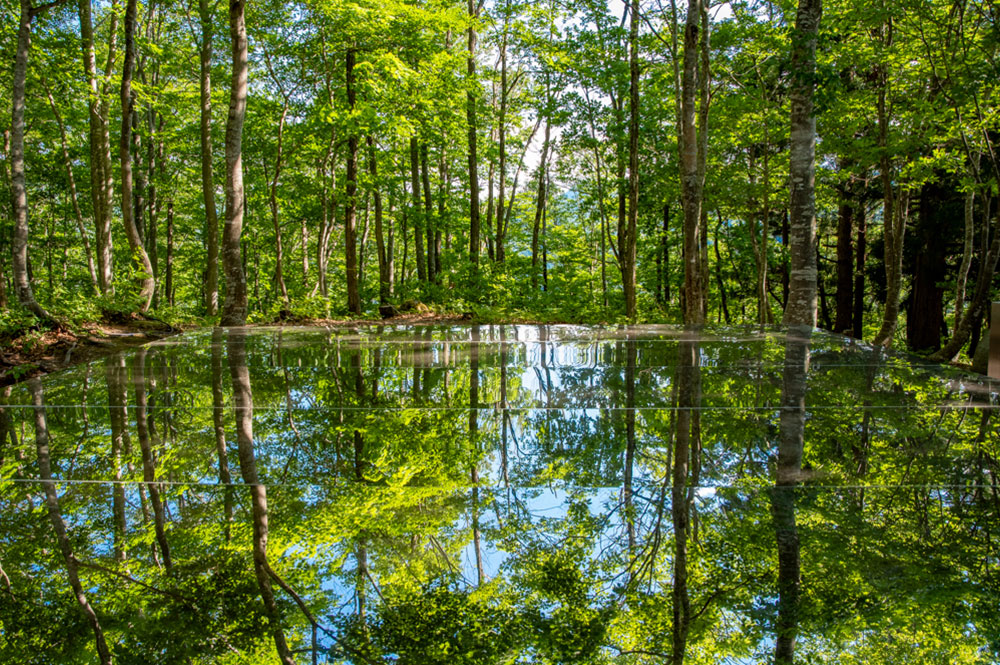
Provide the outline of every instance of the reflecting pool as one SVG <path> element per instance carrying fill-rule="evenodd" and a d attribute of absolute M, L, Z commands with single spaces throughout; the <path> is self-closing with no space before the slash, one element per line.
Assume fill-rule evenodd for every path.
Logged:
<path fill-rule="evenodd" d="M 722 328 L 534 326 L 529 325 L 215 329 L 190 333 L 2 390 L 0 403 L 0 663 L 406 663 L 1000 663 L 1000 383 L 821 332 Z"/>

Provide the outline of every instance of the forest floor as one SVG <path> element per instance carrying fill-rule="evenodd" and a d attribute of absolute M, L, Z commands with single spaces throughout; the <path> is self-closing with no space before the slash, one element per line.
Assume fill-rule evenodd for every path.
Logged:
<path fill-rule="evenodd" d="M 133 319 L 114 323 L 102 322 L 90 322 L 76 323 L 73 330 L 48 331 L 32 330 L 13 338 L 0 338 L 0 387 L 83 363 L 88 362 L 198 327 L 194 325 L 172 326 L 156 320 Z M 343 327 L 377 325 L 415 325 L 468 323 L 472 321 L 469 315 L 418 311 L 398 314 L 389 319 L 292 319 L 267 323 L 254 324 L 248 327 L 279 326 Z"/>
<path fill-rule="evenodd" d="M 76 323 L 71 330 L 31 330 L 13 338 L 0 339 L 0 386 L 6 386 L 25 379 L 45 374 L 78 364 L 101 358 L 121 350 L 139 346 L 183 331 L 183 330 L 158 321 L 135 320 L 117 323 L 97 322 Z"/>

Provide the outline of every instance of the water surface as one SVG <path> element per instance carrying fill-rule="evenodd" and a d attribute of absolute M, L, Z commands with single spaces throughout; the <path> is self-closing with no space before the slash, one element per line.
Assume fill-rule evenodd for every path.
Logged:
<path fill-rule="evenodd" d="M 721 328 L 532 326 L 234 329 L 190 333 L 13 387 L 0 396 L 0 662 L 313 663 L 768 663 L 790 645 L 800 663 L 995 663 L 1000 659 L 1000 498 L 997 382 L 821 333 Z"/>

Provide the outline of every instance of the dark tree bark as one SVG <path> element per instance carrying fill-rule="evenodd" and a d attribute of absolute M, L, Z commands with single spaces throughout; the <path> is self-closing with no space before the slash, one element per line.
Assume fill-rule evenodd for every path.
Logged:
<path fill-rule="evenodd" d="M 241 241 L 245 202 L 242 161 L 242 132 L 245 116 L 247 96 L 248 54 L 245 21 L 245 0 L 229 0 L 229 17 L 232 52 L 232 73 L 229 110 L 226 131 L 226 214 L 222 246 L 224 272 L 226 277 L 226 297 L 220 323 L 225 326 L 237 326 L 246 324 L 247 312 L 247 284 L 242 262 Z"/>
<path fill-rule="evenodd" d="M 638 43 L 639 35 L 639 0 L 631 0 L 630 12 L 629 61 L 630 80 L 629 95 L 629 164 L 628 187 L 628 217 L 624 236 L 618 245 L 622 264 L 623 288 L 625 297 L 626 315 L 630 321 L 634 321 L 637 315 L 636 272 L 637 228 L 639 181 L 639 117 L 640 113 Z"/>
<path fill-rule="evenodd" d="M 941 285 L 947 275 L 946 243 L 942 241 L 942 235 L 951 236 L 950 229 L 952 220 L 958 218 L 958 200 L 938 185 L 928 183 L 921 187 L 918 218 L 910 238 L 917 248 L 910 273 L 912 278 L 906 321 L 907 346 L 913 351 L 935 351 L 939 349 L 944 328 L 944 289 Z"/>
<path fill-rule="evenodd" d="M 853 299 L 853 337 L 861 340 L 863 332 L 865 276 L 865 269 L 867 248 L 866 237 L 866 211 L 864 201 L 859 201 L 855 209 L 857 236 L 855 252 L 855 265 Z"/>
<path fill-rule="evenodd" d="M 378 180 L 378 167 L 377 156 L 374 138 L 370 134 L 367 138 L 369 174 L 372 180 L 375 222 L 376 247 L 379 275 L 379 292 L 380 304 L 387 304 L 390 296 L 390 289 L 392 282 L 391 265 L 388 259 L 386 243 L 386 235 L 383 226 L 383 209 L 381 192 Z"/>
<path fill-rule="evenodd" d="M 122 119 L 119 152 L 121 170 L 122 216 L 128 242 L 143 274 L 140 280 L 140 310 L 146 312 L 151 305 L 155 289 L 155 282 L 152 266 L 134 217 L 132 161 L 131 154 L 133 113 L 135 101 L 131 87 L 135 68 L 136 50 L 135 42 L 136 14 L 136 0 L 128 0 L 126 5 L 125 24 L 124 62 L 122 72 L 121 91 Z"/>
<path fill-rule="evenodd" d="M 35 378 L 28 381 L 28 386 L 31 393 L 34 410 L 36 446 L 39 471 L 44 491 L 47 510 L 66 567 L 67 575 L 77 601 L 94 633 L 97 652 L 102 665 L 111 665 L 112 657 L 96 612 L 90 604 L 79 576 L 79 565 L 68 534 L 66 524 L 62 517 L 52 472 L 49 449 L 49 440 L 42 385 L 39 379 Z M 22 8 L 27 4 L 27 0 L 22 0 Z"/>
<path fill-rule="evenodd" d="M 789 218 L 790 252 L 789 296 L 785 308 L 784 325 L 816 326 L 817 282 L 815 195 L 815 118 L 813 114 L 813 97 L 815 88 L 816 42 L 822 11 L 822 0 L 800 0 L 792 40 L 791 64 L 790 175 L 790 203 Z"/>
<path fill-rule="evenodd" d="M 477 141 L 478 129 L 476 107 L 476 95 L 471 86 L 467 93 L 466 107 L 468 132 L 468 167 L 470 194 L 470 237 L 469 258 L 474 276 L 478 274 L 480 243 L 480 216 Z M 477 37 L 475 23 L 478 19 L 476 0 L 467 0 L 468 16 L 470 23 L 468 30 L 468 46 L 467 73 L 469 85 L 476 83 L 476 49 Z"/>
<path fill-rule="evenodd" d="M 494 258 L 497 263 L 503 263 L 505 259 L 505 240 L 504 236 L 505 222 L 506 152 L 508 94 L 510 89 L 508 82 L 508 70 L 509 14 L 505 13 L 500 50 L 500 100 L 496 131 L 498 140 L 498 193 L 496 217 L 496 231 L 493 252 Z M 490 191 L 488 208 L 487 228 L 489 229 L 492 216 L 493 185 L 492 162 L 491 157 Z"/>
<path fill-rule="evenodd" d="M 219 238 L 213 174 L 213 155 L 211 121 L 211 65 L 213 50 L 213 25 L 208 0 L 199 0 L 199 18 L 201 29 L 199 94 L 200 98 L 200 148 L 203 204 L 205 208 L 206 250 L 206 273 L 204 293 L 206 313 L 210 316 L 217 316 L 219 303 L 218 272 Z"/>
<path fill-rule="evenodd" d="M 355 314 L 361 314 L 361 302 L 359 285 L 356 218 L 357 198 L 357 161 L 359 142 L 357 134 L 352 131 L 348 138 L 347 170 L 345 188 L 345 260 L 348 310 Z M 355 77 L 356 49 L 352 47 L 347 49 L 346 60 L 346 85 L 349 107 L 353 112 L 356 102 Z"/>
<path fill-rule="evenodd" d="M 843 192 L 844 199 L 840 204 L 838 212 L 837 243 L 837 266 L 836 275 L 837 283 L 834 331 L 840 333 L 848 332 L 853 330 L 853 299 L 854 268 L 852 239 L 853 239 L 853 203 L 847 199 L 847 194 Z"/>
<path fill-rule="evenodd" d="M 430 186 L 428 148 L 427 143 L 422 143 L 420 151 L 421 175 L 421 181 L 423 193 L 424 210 L 423 223 L 426 234 L 426 274 L 428 282 L 437 282 L 434 247 L 435 243 L 435 225 L 433 217 L 433 203 Z"/>
<path fill-rule="evenodd" d="M 165 296 L 169 306 L 173 307 L 175 303 L 174 274 L 174 253 L 175 249 L 174 232 L 174 205 L 173 200 L 168 200 L 167 204 L 166 233 L 166 258 L 164 288 Z"/>
<path fill-rule="evenodd" d="M 550 141 L 550 122 L 546 118 L 545 127 L 545 137 L 538 169 L 538 180 L 535 213 L 531 244 L 531 277 L 533 289 L 537 289 L 538 278 L 537 261 L 538 263 L 540 229 L 547 202 L 547 163 L 549 155 Z"/>
<path fill-rule="evenodd" d="M 419 172 L 419 149 L 417 137 L 411 137 L 409 142 L 411 210 L 410 214 L 414 235 L 414 243 L 417 277 L 418 281 L 425 282 L 427 278 L 424 250 L 423 215 L 421 208 L 420 177 Z"/>

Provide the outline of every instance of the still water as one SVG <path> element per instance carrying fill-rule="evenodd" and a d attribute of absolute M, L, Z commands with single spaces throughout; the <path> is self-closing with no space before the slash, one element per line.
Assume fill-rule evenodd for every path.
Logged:
<path fill-rule="evenodd" d="M 0 400 L 0 663 L 65 663 L 993 663 L 1000 662 L 1000 452 L 998 383 L 819 332 L 710 328 L 695 332 L 672 327 L 487 326 L 331 328 L 197 331 L 7 389 Z"/>

